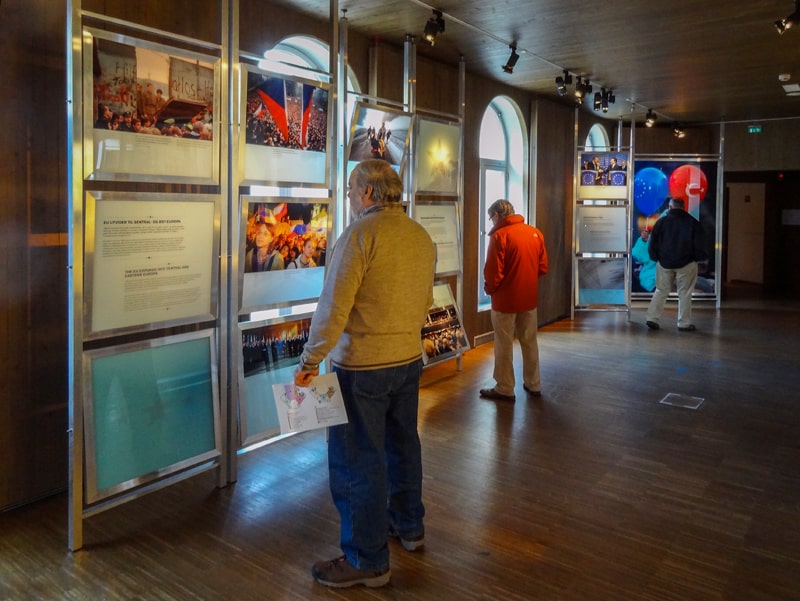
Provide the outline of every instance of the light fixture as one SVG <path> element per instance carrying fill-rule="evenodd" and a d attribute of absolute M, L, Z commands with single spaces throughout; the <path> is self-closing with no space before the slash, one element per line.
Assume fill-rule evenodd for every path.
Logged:
<path fill-rule="evenodd" d="M 586 94 L 590 94 L 592 90 L 589 80 L 583 80 L 581 76 L 577 76 L 577 77 L 574 95 L 578 105 L 582 104 Z"/>
<path fill-rule="evenodd" d="M 425 24 L 423 37 L 424 41 L 431 46 L 434 46 L 436 38 L 439 34 L 445 32 L 445 24 L 442 12 L 434 9 L 433 14 Z"/>
<path fill-rule="evenodd" d="M 648 109 L 645 120 L 645 125 L 648 127 L 653 127 L 657 119 L 657 117 L 655 113 L 654 113 L 652 109 Z"/>
<path fill-rule="evenodd" d="M 686 136 L 686 132 L 685 128 L 675 125 L 673 128 L 673 133 L 676 138 L 681 139 L 685 138 Z"/>
<path fill-rule="evenodd" d="M 563 76 L 556 77 L 555 81 L 558 93 L 561 96 L 565 96 L 567 93 L 567 86 L 572 84 L 572 75 L 566 70 L 563 71 Z"/>
<path fill-rule="evenodd" d="M 602 106 L 602 102 L 603 94 L 600 92 L 595 92 L 593 102 L 593 109 L 594 111 L 598 111 L 600 110 Z"/>
<path fill-rule="evenodd" d="M 602 112 L 607 113 L 610 104 L 615 104 L 615 97 L 612 90 L 606 90 L 605 88 L 601 88 L 601 106 Z"/>
<path fill-rule="evenodd" d="M 774 25 L 778 34 L 782 35 L 787 30 L 799 24 L 800 22 L 800 0 L 795 0 L 795 11 L 786 17 L 778 20 L 774 22 Z"/>
<path fill-rule="evenodd" d="M 511 74 L 520 56 L 516 52 L 516 45 L 513 44 L 508 47 L 511 49 L 511 53 L 505 65 L 502 67 L 504 72 Z"/>

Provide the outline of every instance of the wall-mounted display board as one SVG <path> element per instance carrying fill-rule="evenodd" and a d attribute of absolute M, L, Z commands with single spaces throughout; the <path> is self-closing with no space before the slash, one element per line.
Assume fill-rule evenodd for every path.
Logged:
<path fill-rule="evenodd" d="M 390 163 L 395 170 L 399 172 L 407 151 L 412 122 L 412 115 L 399 109 L 359 101 L 356 105 L 351 126 L 347 154 L 347 177 L 358 162 L 368 159 L 381 159 Z"/>
<path fill-rule="evenodd" d="M 311 319 L 311 314 L 301 316 L 289 316 L 273 320 L 240 324 L 242 356 L 240 361 L 239 386 L 241 399 L 240 406 L 240 433 L 242 446 L 248 446 L 280 434 L 281 427 L 272 386 L 293 381 L 293 375 L 308 336 Z M 320 369 L 323 374 L 326 366 L 321 364 Z"/>
<path fill-rule="evenodd" d="M 421 224 L 426 230 L 435 244 L 436 250 L 436 258 L 435 275 L 440 276 L 446 274 L 460 272 L 461 264 L 460 222 L 457 202 L 444 202 L 428 203 L 416 202 L 414 209 L 414 220 Z"/>
<path fill-rule="evenodd" d="M 83 32 L 83 116 L 84 178 L 91 180 L 120 180 L 214 184 L 219 182 L 219 127 L 214 118 L 215 99 L 219 93 L 219 61 L 216 57 L 108 32 L 86 28 Z"/>
<path fill-rule="evenodd" d="M 84 400 L 86 483 L 85 489 L 86 502 L 90 504 L 215 459 L 222 453 L 221 443 L 215 342 L 213 329 L 159 339 L 115 346 L 86 352 L 83 363 L 85 372 Z"/>
<path fill-rule="evenodd" d="M 626 293 L 626 266 L 628 262 L 626 258 L 582 258 L 577 260 L 576 295 L 576 303 L 578 307 L 601 306 L 623 306 L 627 304 Z"/>
<path fill-rule="evenodd" d="M 581 199 L 602 199 L 611 200 L 615 199 L 624 200 L 628 198 L 628 154 L 624 152 L 582 152 L 579 156 L 578 175 L 579 173 L 577 197 Z"/>
<path fill-rule="evenodd" d="M 577 209 L 576 222 L 576 253 L 615 252 L 628 252 L 627 206 L 615 205 L 579 205 Z"/>
<path fill-rule="evenodd" d="M 327 243 L 330 227 L 328 212 L 329 199 L 293 199 L 241 196 L 242 211 L 240 243 L 241 271 L 240 315 L 272 305 L 313 300 L 321 293 L 327 252 Z"/>
<path fill-rule="evenodd" d="M 691 156 L 684 159 L 636 157 L 633 186 L 633 207 L 630 226 L 634 243 L 632 247 L 631 292 L 636 298 L 649 298 L 654 290 L 655 283 L 654 278 L 655 265 L 649 257 L 646 239 L 656 221 L 668 211 L 668 197 L 682 198 L 687 212 L 700 222 L 703 233 L 704 247 L 708 260 L 698 264 L 698 276 L 694 296 L 700 298 L 716 298 L 718 289 L 718 276 L 716 266 L 717 212 L 717 178 L 719 171 L 718 159 L 699 159 Z"/>
<path fill-rule="evenodd" d="M 436 282 L 433 289 L 434 301 L 428 312 L 422 331 L 423 362 L 428 365 L 455 357 L 469 349 L 469 344 L 451 288 L 448 283 Z"/>
<path fill-rule="evenodd" d="M 209 195 L 142 194 L 118 192 L 86 192 L 84 334 L 87 339 L 213 319 L 216 311 L 219 236 L 218 227 L 218 197 Z"/>
<path fill-rule="evenodd" d="M 576 155 L 575 171 L 577 180 L 574 209 L 573 309 L 585 310 L 630 310 L 630 298 L 625 285 L 630 258 L 629 216 L 631 181 L 629 172 L 633 166 L 629 164 L 630 153 L 624 150 L 600 151 L 579 149 Z"/>
<path fill-rule="evenodd" d="M 461 153 L 461 126 L 457 123 L 433 119 L 429 117 L 418 117 L 416 121 L 417 132 L 416 165 L 416 186 L 418 194 L 435 195 L 457 195 L 458 187 L 460 173 L 459 164 Z"/>
<path fill-rule="evenodd" d="M 270 183 L 293 183 L 326 186 L 328 182 L 328 134 L 330 122 L 328 85 L 319 82 L 271 74 L 243 63 L 240 67 L 241 80 L 239 109 L 242 131 L 240 135 L 240 162 L 243 166 L 242 184 L 246 185 Z"/>

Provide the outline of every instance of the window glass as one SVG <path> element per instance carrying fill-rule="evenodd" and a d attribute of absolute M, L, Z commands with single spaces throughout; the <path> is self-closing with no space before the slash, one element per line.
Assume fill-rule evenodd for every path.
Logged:
<path fill-rule="evenodd" d="M 497 199 L 507 199 L 513 204 L 516 212 L 528 218 L 525 188 L 525 167 L 527 163 L 527 139 L 521 113 L 514 102 L 505 97 L 496 97 L 485 110 L 481 124 L 479 145 L 480 165 L 480 190 L 478 226 L 479 230 L 479 240 L 478 309 L 483 310 L 490 308 L 490 298 L 483 291 L 483 280 L 482 273 L 488 247 L 488 231 L 493 227 L 488 218 L 488 207 Z"/>

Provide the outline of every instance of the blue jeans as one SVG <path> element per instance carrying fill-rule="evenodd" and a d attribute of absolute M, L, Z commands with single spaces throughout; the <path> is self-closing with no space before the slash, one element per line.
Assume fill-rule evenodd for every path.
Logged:
<path fill-rule="evenodd" d="M 330 490 L 341 519 L 340 545 L 349 562 L 360 569 L 382 571 L 389 567 L 388 529 L 390 524 L 406 539 L 424 534 L 423 520 L 421 447 L 417 429 L 418 400 L 422 361 L 418 360 L 402 366 L 371 370 L 355 371 L 333 367 L 339 380 L 349 423 L 331 427 L 329 431 L 328 454 Z"/>

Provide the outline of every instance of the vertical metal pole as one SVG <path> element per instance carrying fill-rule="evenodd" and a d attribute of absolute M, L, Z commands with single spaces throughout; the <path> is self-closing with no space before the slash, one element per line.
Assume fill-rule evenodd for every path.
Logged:
<path fill-rule="evenodd" d="M 219 113 L 223 120 L 219 127 L 221 138 L 220 188 L 221 192 L 220 223 L 220 283 L 219 314 L 222 318 L 218 328 L 220 407 L 221 432 L 223 432 L 223 454 L 218 475 L 218 486 L 222 487 L 238 478 L 237 454 L 239 439 L 238 411 L 234 405 L 238 404 L 239 394 L 233 394 L 239 359 L 236 350 L 241 346 L 233 339 L 237 332 L 238 287 L 234 276 L 238 268 L 231 242 L 238 239 L 232 229 L 234 224 L 238 224 L 238 206 L 237 181 L 233 169 L 237 162 L 234 142 L 238 139 L 233 100 L 238 97 L 234 85 L 234 65 L 238 62 L 239 0 L 221 0 L 221 30 L 222 50 L 219 88 L 222 96 L 219 100 Z"/>
<path fill-rule="evenodd" d="M 716 309 L 720 309 L 721 305 L 721 295 L 722 251 L 724 207 L 724 193 L 723 189 L 724 181 L 724 171 L 725 123 L 721 121 L 719 133 L 719 156 L 717 171 L 716 225 L 715 232 L 716 239 L 715 244 L 715 281 Z"/>
<path fill-rule="evenodd" d="M 346 221 L 347 204 L 344 191 L 347 179 L 345 156 L 345 146 L 348 134 L 347 124 L 348 110 L 348 21 L 344 9 L 340 20 L 338 16 L 338 0 L 330 0 L 331 17 L 335 22 L 333 30 L 334 38 L 332 48 L 338 50 L 335 56 L 331 54 L 331 68 L 335 90 L 334 109 L 336 118 L 332 140 L 331 172 L 334 179 L 332 183 L 335 212 L 335 239 L 339 236 L 345 227 Z"/>
<path fill-rule="evenodd" d="M 576 243 L 577 229 L 576 225 L 577 211 L 578 178 L 579 174 L 578 167 L 579 163 L 578 146 L 579 122 L 579 108 L 577 105 L 574 110 L 573 125 L 573 177 L 572 222 L 572 237 L 571 252 L 573 271 L 571 286 L 571 304 L 570 319 L 574 321 L 575 315 L 575 307 L 577 300 L 576 288 L 579 283 L 578 278 L 578 267 L 579 263 L 576 254 Z"/>
<path fill-rule="evenodd" d="M 69 460 L 68 546 L 72 552 L 83 547 L 83 500 L 84 478 L 83 461 L 84 451 L 82 374 L 83 298 L 83 272 L 82 251 L 83 247 L 82 158 L 82 103 L 74 101 L 81 98 L 82 33 L 81 28 L 81 0 L 68 0 L 66 20 L 66 56 L 67 94 L 66 105 L 67 137 L 67 188 L 69 196 L 67 205 L 68 259 L 67 272 L 68 306 L 67 325 L 68 369 L 68 428 L 67 432 Z"/>
<path fill-rule="evenodd" d="M 465 116 L 466 62 L 462 54 L 459 61 L 458 106 L 458 115 L 460 126 L 459 157 L 458 163 L 459 167 L 457 186 L 457 203 L 461 229 L 460 238 L 462 246 L 460 254 L 459 273 L 456 283 L 456 300 L 460 315 L 464 316 L 463 307 L 464 251 L 463 247 L 464 207 L 463 187 L 464 175 L 464 166 Z M 456 371 L 463 371 L 463 355 L 459 353 L 456 360 Z"/>
<path fill-rule="evenodd" d="M 416 48 L 413 34 L 406 34 L 404 45 L 404 74 L 405 80 L 403 89 L 404 93 L 404 109 L 413 115 L 416 110 Z M 416 152 L 418 124 L 409 131 L 408 158 L 408 167 L 405 172 L 405 178 L 404 187 L 409 204 L 409 216 L 413 218 L 415 211 L 417 176 Z"/>

